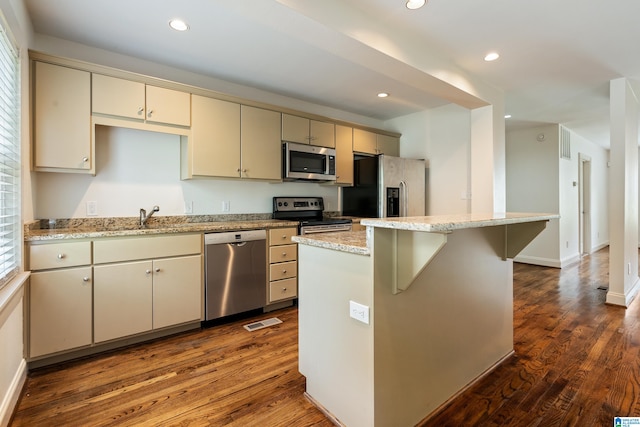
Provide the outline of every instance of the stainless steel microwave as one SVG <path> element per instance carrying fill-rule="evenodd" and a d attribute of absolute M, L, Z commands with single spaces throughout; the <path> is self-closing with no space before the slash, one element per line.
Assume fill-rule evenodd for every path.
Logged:
<path fill-rule="evenodd" d="M 336 153 L 335 149 L 324 147 L 287 142 L 283 142 L 283 178 L 286 180 L 300 180 L 329 181 L 336 180 L 336 166 L 335 157 Z"/>

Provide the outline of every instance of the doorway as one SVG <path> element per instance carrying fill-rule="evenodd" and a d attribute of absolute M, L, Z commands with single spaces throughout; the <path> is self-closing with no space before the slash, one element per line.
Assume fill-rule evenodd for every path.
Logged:
<path fill-rule="evenodd" d="M 579 247 L 581 256 L 588 255 L 591 251 L 592 246 L 591 239 L 591 158 L 579 152 Z"/>

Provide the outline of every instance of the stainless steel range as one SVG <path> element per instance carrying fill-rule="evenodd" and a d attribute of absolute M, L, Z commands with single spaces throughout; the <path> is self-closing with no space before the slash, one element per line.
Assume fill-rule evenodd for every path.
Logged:
<path fill-rule="evenodd" d="M 351 231 L 352 221 L 348 219 L 333 218 L 324 216 L 324 203 L 322 197 L 273 197 L 273 218 L 278 219 L 296 221 L 300 221 L 299 230 L 300 235 L 316 233 L 320 233 L 346 231 Z"/>

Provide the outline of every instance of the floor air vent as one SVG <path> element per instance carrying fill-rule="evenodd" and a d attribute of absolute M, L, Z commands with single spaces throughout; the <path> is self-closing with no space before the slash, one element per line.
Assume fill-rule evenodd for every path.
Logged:
<path fill-rule="evenodd" d="M 271 318 L 267 319 L 251 323 L 243 326 L 246 330 L 250 331 L 254 331 L 257 330 L 278 324 L 282 323 L 282 321 L 277 318 Z"/>

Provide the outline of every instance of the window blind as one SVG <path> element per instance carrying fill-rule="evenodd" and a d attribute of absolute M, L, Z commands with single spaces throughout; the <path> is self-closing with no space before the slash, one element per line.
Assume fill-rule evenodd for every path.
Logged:
<path fill-rule="evenodd" d="M 0 19 L 0 289 L 19 271 L 20 250 L 21 246 L 20 217 L 20 71 L 18 50 L 14 45 L 7 31 L 7 27 L 3 19 Z"/>

